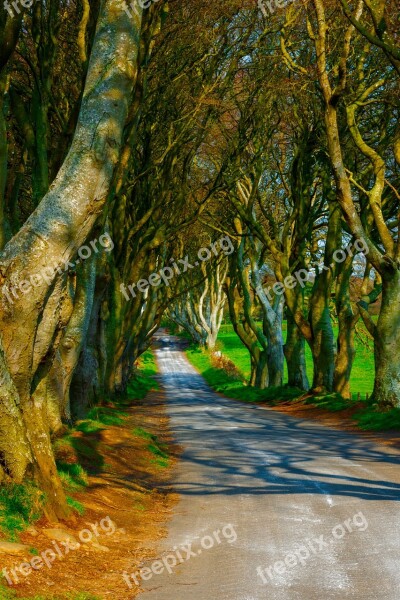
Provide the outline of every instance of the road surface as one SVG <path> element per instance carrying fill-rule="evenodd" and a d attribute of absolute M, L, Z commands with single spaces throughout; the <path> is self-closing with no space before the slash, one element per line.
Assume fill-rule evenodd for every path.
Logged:
<path fill-rule="evenodd" d="M 361 600 L 398 600 L 400 596 L 400 453 L 388 447 L 377 445 L 366 439 L 325 427 L 317 423 L 280 414 L 258 406 L 249 406 L 223 398 L 211 391 L 175 345 L 166 336 L 157 351 L 161 381 L 167 393 L 171 426 L 177 441 L 185 449 L 173 477 L 173 484 L 181 498 L 168 525 L 169 535 L 160 542 L 158 560 L 145 563 L 142 600 L 317 600 L 353 598 Z"/>

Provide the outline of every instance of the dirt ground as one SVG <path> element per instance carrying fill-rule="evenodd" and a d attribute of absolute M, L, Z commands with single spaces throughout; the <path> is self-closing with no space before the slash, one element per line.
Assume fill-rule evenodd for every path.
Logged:
<path fill-rule="evenodd" d="M 26 559 L 31 560 L 33 556 L 53 547 L 50 539 L 43 534 L 43 528 L 57 527 L 70 532 L 78 541 L 82 531 L 97 523 L 98 540 L 100 547 L 94 547 L 92 543 L 82 544 L 80 548 L 71 550 L 61 559 L 56 559 L 48 569 L 45 565 L 26 577 L 19 575 L 20 583 L 12 586 L 18 598 L 39 596 L 54 599 L 69 593 L 73 599 L 80 591 L 98 598 L 112 598 L 118 600 L 133 599 L 139 591 L 135 585 L 130 589 L 122 578 L 122 572 L 133 573 L 145 560 L 153 557 L 157 542 L 165 533 L 165 526 L 177 498 L 168 483 L 179 449 L 171 442 L 162 391 L 152 391 L 147 395 L 146 400 L 125 411 L 130 413 L 122 427 L 108 427 L 97 434 L 95 442 L 97 455 L 89 471 L 89 486 L 82 492 L 74 494 L 74 498 L 83 504 L 86 510 L 82 517 L 75 517 L 67 523 L 52 525 L 43 519 L 34 525 L 37 531 L 21 534 L 20 541 L 35 549 Z M 158 436 L 158 440 L 167 445 L 170 458 L 168 467 L 159 464 L 153 453 L 148 450 L 149 440 L 130 434 L 137 427 Z M 2 567 L 10 569 L 24 561 L 24 556 L 9 556 L 1 555 Z M 116 526 L 110 526 L 108 516 Z M 83 540 L 90 534 L 83 534 Z"/>

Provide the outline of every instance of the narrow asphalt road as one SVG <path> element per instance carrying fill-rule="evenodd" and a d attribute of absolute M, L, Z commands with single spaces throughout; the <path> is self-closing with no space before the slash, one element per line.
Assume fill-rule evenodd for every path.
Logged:
<path fill-rule="evenodd" d="M 158 562 L 148 562 L 142 583 L 144 600 L 316 600 L 354 598 L 361 600 L 400 600 L 400 453 L 362 438 L 327 428 L 317 423 L 280 414 L 261 407 L 244 405 L 221 397 L 211 391 L 169 337 L 164 337 L 157 352 L 162 384 L 166 389 L 172 430 L 184 452 L 174 474 L 173 485 L 181 497 L 168 526 L 168 536 L 160 542 Z"/>

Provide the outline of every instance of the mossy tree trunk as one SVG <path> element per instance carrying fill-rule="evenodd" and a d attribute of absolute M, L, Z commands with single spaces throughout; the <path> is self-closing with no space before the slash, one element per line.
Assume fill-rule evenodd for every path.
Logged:
<path fill-rule="evenodd" d="M 62 269 L 66 261 L 72 261 L 79 248 L 88 237 L 104 207 L 115 166 L 118 162 L 137 71 L 136 64 L 140 37 L 141 11 L 132 19 L 127 16 L 119 0 L 105 0 L 98 22 L 77 126 L 71 148 L 52 186 L 32 215 L 18 233 L 6 246 L 0 258 L 0 277 L 1 285 L 19 287 L 20 293 L 11 305 L 3 295 L 0 322 L 7 365 L 19 396 L 21 413 L 32 454 L 35 475 L 49 501 L 49 515 L 55 518 L 65 517 L 68 513 L 51 446 L 48 424 L 45 419 L 42 403 L 34 400 L 34 382 L 41 364 L 54 344 L 54 332 L 41 325 L 48 301 L 57 287 L 60 276 L 58 269 Z M 45 280 L 41 275 L 50 264 L 56 268 Z"/>

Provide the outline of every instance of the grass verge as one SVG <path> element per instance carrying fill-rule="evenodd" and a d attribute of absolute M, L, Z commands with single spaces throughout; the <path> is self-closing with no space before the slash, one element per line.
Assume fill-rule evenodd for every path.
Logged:
<path fill-rule="evenodd" d="M 240 371 L 233 375 L 228 372 L 225 368 L 220 368 L 213 365 L 211 354 L 205 350 L 199 348 L 195 346 L 191 346 L 186 351 L 189 360 L 202 375 L 206 381 L 214 390 L 231 398 L 251 403 L 256 402 L 270 402 L 272 405 L 274 402 L 285 401 L 300 397 L 301 391 L 296 388 L 291 388 L 284 386 L 278 388 L 273 387 L 262 390 L 247 385 L 245 378 L 241 375 Z"/>
<path fill-rule="evenodd" d="M 236 374 L 232 375 L 227 369 L 216 366 L 210 353 L 196 346 L 190 346 L 186 351 L 187 356 L 192 365 L 200 372 L 210 387 L 228 397 L 250 403 L 264 402 L 272 406 L 277 406 L 294 402 L 298 403 L 305 394 L 299 389 L 286 386 L 269 388 L 262 390 L 248 386 L 240 368 L 243 364 L 243 358 L 241 354 L 236 362 L 234 352 L 229 352 L 229 362 L 232 362 L 236 370 Z M 400 409 L 394 409 L 387 412 L 382 412 L 370 401 L 359 401 L 354 397 L 350 400 L 344 399 L 340 394 L 332 393 L 327 395 L 315 396 L 307 396 L 301 401 L 305 405 L 309 405 L 322 410 L 340 415 L 341 411 L 346 411 L 346 418 L 351 418 L 357 427 L 365 431 L 385 431 L 400 432 Z"/>
<path fill-rule="evenodd" d="M 157 367 L 153 353 L 148 349 L 140 358 L 139 368 L 134 377 L 128 385 L 127 390 L 127 400 L 130 404 L 133 402 L 141 401 L 147 394 L 151 390 L 160 388 L 157 381 L 156 382 L 155 376 L 157 373 Z"/>

